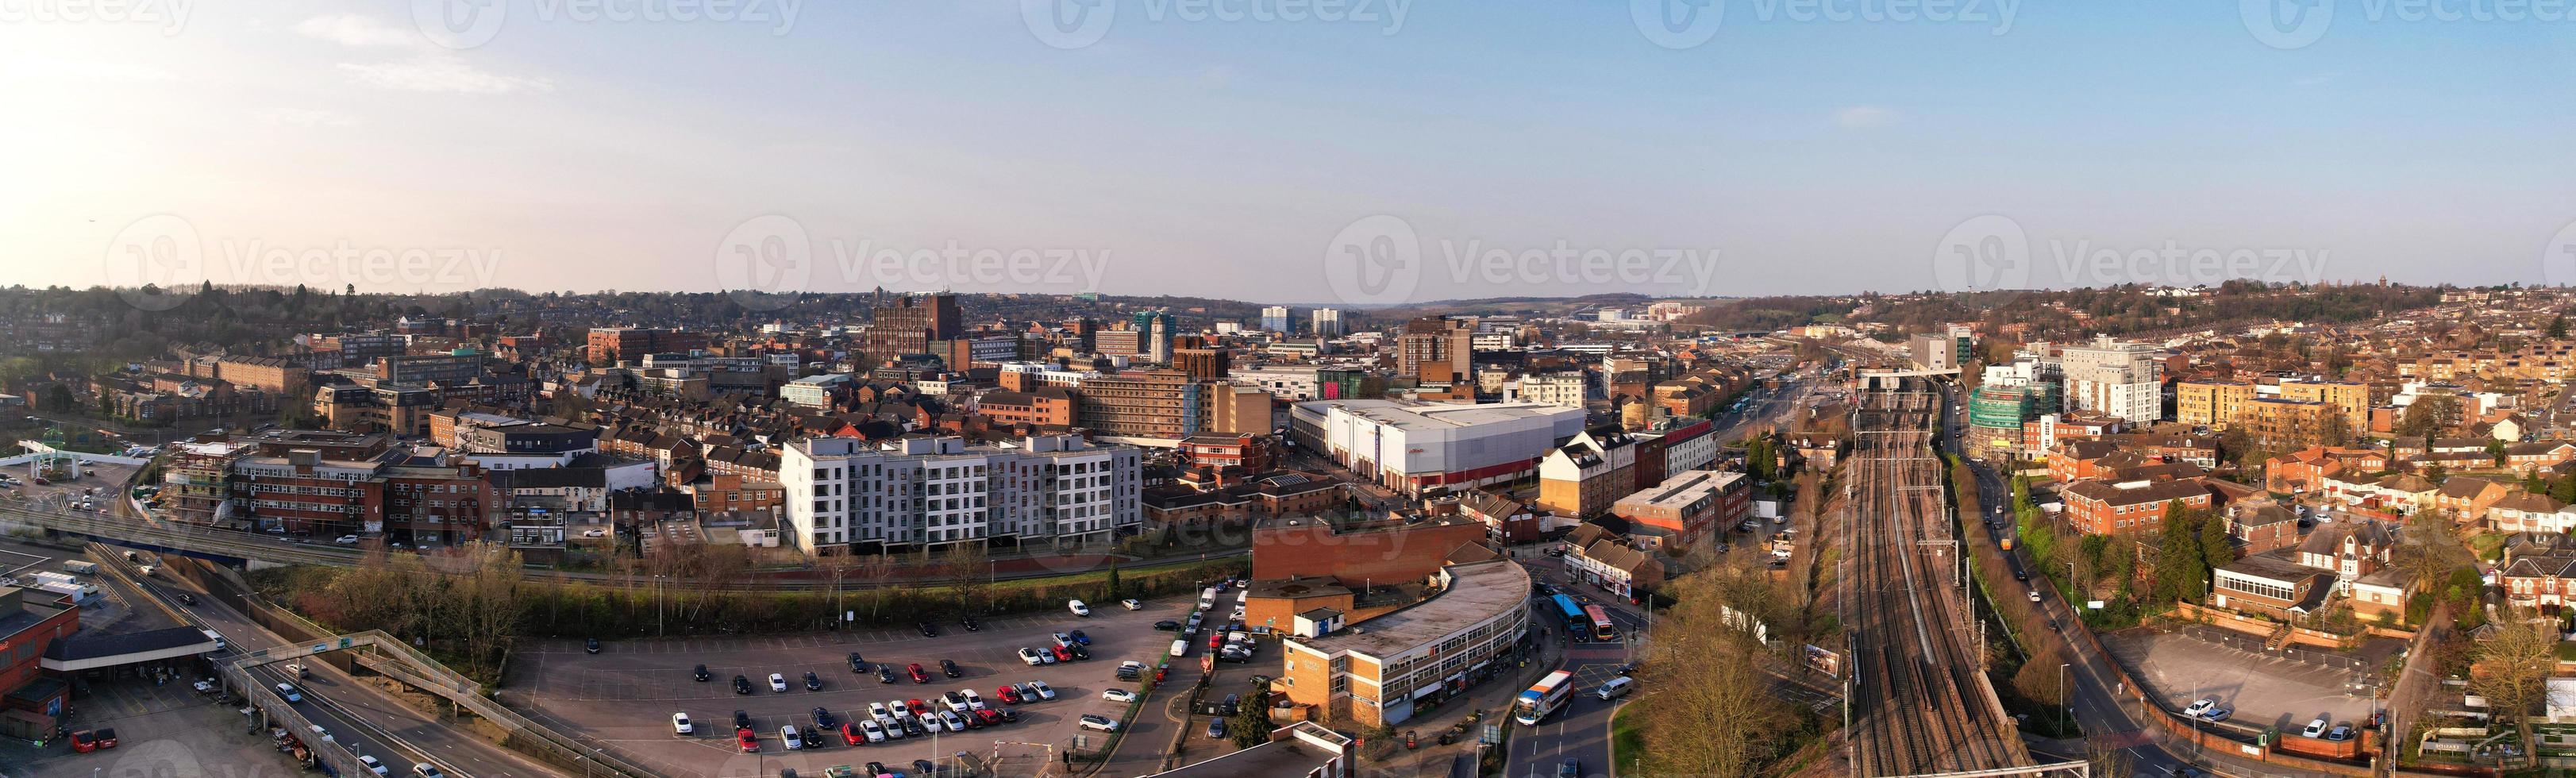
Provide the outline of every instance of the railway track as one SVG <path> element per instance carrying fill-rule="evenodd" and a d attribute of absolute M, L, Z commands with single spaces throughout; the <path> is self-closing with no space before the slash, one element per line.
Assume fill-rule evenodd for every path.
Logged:
<path fill-rule="evenodd" d="M 1941 467 L 1932 453 L 1933 431 L 1943 411 L 1933 393 L 1866 392 L 1852 426 L 1859 438 L 1849 465 L 1844 537 L 1851 543 L 1852 574 L 1844 595 L 1844 623 L 1851 626 L 1850 655 L 1854 657 L 1852 757 L 1856 775 L 1897 776 L 2030 765 L 2032 761 L 1979 669 L 1977 648 L 1962 619 L 1968 605 L 1957 590 L 1955 534 L 1943 500 Z"/>

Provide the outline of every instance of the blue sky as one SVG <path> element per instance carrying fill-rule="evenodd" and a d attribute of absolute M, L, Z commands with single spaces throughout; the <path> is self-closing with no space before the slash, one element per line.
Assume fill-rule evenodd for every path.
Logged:
<path fill-rule="evenodd" d="M 1676 296 L 1960 288 L 1949 246 L 2008 259 L 1973 284 L 2037 286 L 2256 278 L 2476 283 L 2569 281 L 2542 260 L 2575 216 L 2575 22 L 2405 20 L 2359 0 L 2341 2 L 2321 39 L 2284 50 L 2251 33 L 2236 3 L 2018 3 L 2007 28 L 1987 1 L 1984 21 L 1796 21 L 1768 3 L 1734 0 L 1706 43 L 1666 49 L 1641 32 L 1624 0 L 1515 4 L 1414 1 L 1401 22 L 1193 22 L 1160 0 L 1116 0 L 1105 35 L 1076 49 L 1048 46 L 1024 20 L 1020 0 L 827 4 L 763 5 L 769 20 L 658 22 L 571 18 L 550 0 L 500 0 L 497 34 L 454 49 L 423 35 L 409 2 L 189 4 L 182 23 L 0 19 L 1 99 L 25 108 L 0 137 L 32 153 L 0 186 L 0 243 L 16 250 L 0 282 L 83 285 L 140 280 L 352 284 L 371 289 L 869 289 L 1201 294 L 1255 300 L 1347 303 L 1625 290 Z"/>

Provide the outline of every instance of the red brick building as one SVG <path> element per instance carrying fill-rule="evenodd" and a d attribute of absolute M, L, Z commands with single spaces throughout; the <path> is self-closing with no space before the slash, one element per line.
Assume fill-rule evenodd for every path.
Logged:
<path fill-rule="evenodd" d="M 79 609 L 65 597 L 45 590 L 18 586 L 0 586 L 0 736 L 32 740 L 51 737 L 68 703 L 70 684 L 42 673 L 41 660 L 53 641 L 70 637 L 79 627 Z"/>
<path fill-rule="evenodd" d="M 1332 578 L 1349 587 L 1377 582 L 1420 582 L 1442 567 L 1453 551 L 1464 545 L 1482 542 L 1488 533 L 1484 523 L 1461 519 L 1412 523 L 1387 522 L 1336 529 L 1325 521 L 1303 517 L 1275 520 L 1252 530 L 1253 579 L 1270 580 L 1298 577 Z"/>
<path fill-rule="evenodd" d="M 2133 481 L 2113 482 L 2086 480 L 2069 484 L 2060 491 L 2070 526 L 2083 534 L 2121 534 L 2143 530 L 2160 530 L 2162 516 L 2168 503 L 2181 502 L 2187 510 L 2210 507 L 2211 493 L 2195 481 Z"/>

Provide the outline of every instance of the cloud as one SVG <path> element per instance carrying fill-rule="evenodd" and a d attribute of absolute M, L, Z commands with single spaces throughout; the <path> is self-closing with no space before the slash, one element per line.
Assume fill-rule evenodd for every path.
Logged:
<path fill-rule="evenodd" d="M 526 92 L 549 92 L 554 88 L 551 80 L 500 74 L 478 68 L 452 55 L 428 54 L 397 61 L 371 64 L 341 63 L 339 69 L 357 83 L 382 88 L 409 91 L 469 95 L 493 95 Z"/>
<path fill-rule="evenodd" d="M 1875 106 L 1850 106 L 1835 112 L 1834 120 L 1837 125 L 1846 129 L 1861 129 L 1885 124 L 1898 118 L 1898 114 L 1891 109 Z"/>
<path fill-rule="evenodd" d="M 423 48 L 428 42 L 414 30 L 395 27 L 365 16 L 354 14 L 339 14 L 311 18 L 296 24 L 294 30 L 299 34 L 349 47 L 370 48 L 386 47 Z"/>
<path fill-rule="evenodd" d="M 269 112 L 265 117 L 270 121 L 277 124 L 298 127 L 348 127 L 357 124 L 356 118 L 338 112 L 321 109 L 286 108 Z"/>

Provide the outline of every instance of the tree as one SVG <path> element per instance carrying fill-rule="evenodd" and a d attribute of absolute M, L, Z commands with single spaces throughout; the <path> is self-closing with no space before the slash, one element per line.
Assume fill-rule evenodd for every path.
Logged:
<path fill-rule="evenodd" d="M 2457 423 L 2460 409 L 2458 398 L 2449 394 L 2430 393 L 2417 395 L 2402 417 L 2395 432 L 2402 437 L 2423 437 L 2428 441 L 2427 454 L 2430 450 L 2429 441 L 2440 433 L 2449 429 Z"/>
<path fill-rule="evenodd" d="M 2486 450 L 2492 461 L 2493 466 L 2501 468 L 2505 466 L 2508 458 L 2506 446 L 2502 440 L 2490 440 L 2487 445 Z"/>
<path fill-rule="evenodd" d="M 1255 693 L 1240 704 L 1229 722 L 1229 739 L 1239 748 L 1249 748 L 1267 741 L 1274 727 L 1271 723 L 1265 694 Z"/>
<path fill-rule="evenodd" d="M 2206 516 L 2201 521 L 2197 541 L 2207 569 L 2214 570 L 2236 561 L 2238 555 L 2229 532 L 2229 523 L 2223 516 Z"/>
<path fill-rule="evenodd" d="M 2156 591 L 2160 600 L 2181 600 L 2198 601 L 2206 592 L 2208 567 L 2199 543 L 2197 527 L 2192 523 L 2190 513 L 2179 499 L 2167 502 L 2162 530 L 2159 537 L 2159 550 L 2156 571 Z"/>
<path fill-rule="evenodd" d="M 2496 626 L 2493 637 L 2477 651 L 2476 665 L 2485 672 L 2470 674 L 2469 686 L 2472 693 L 2485 697 L 2497 717 L 2513 719 L 2522 743 L 2532 743 L 2527 713 L 2546 696 L 2546 683 L 2557 665 L 2556 650 L 2558 640 L 2556 621 L 2512 608 Z M 2538 750 L 2526 748 L 2527 754 Z"/>
<path fill-rule="evenodd" d="M 1106 574 L 1105 589 L 1106 593 L 1102 600 L 1106 602 L 1114 602 L 1123 598 L 1122 584 L 1117 558 L 1111 558 Z"/>
<path fill-rule="evenodd" d="M 1724 623 L 1720 607 L 1727 602 L 1713 570 L 1705 570 L 1670 582 L 1665 590 L 1676 599 L 1638 671 L 1644 688 L 1657 689 L 1657 704 L 1632 708 L 1641 718 L 1651 772 L 1675 774 L 1740 775 L 1756 774 L 1772 738 L 1779 735 L 1786 717 L 1756 670 L 1748 636 Z"/>
<path fill-rule="evenodd" d="M 2567 338 L 2569 334 L 2569 324 L 2566 316 L 2562 313 L 2553 317 L 2548 325 L 2547 336 L 2554 340 L 2562 340 Z"/>
<path fill-rule="evenodd" d="M 2330 412 L 2325 414 L 2317 428 L 2314 445 L 2329 447 L 2341 446 L 2350 442 L 2354 435 L 2350 418 L 2339 412 Z"/>
<path fill-rule="evenodd" d="M 979 612 L 989 605 L 993 590 L 990 577 L 992 570 L 989 552 L 979 540 L 953 544 L 942 556 L 938 568 L 940 576 L 955 582 L 953 588 L 958 597 L 960 609 L 969 612 Z"/>

